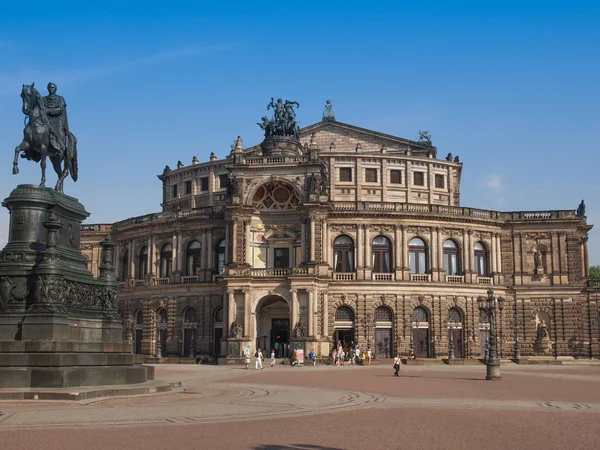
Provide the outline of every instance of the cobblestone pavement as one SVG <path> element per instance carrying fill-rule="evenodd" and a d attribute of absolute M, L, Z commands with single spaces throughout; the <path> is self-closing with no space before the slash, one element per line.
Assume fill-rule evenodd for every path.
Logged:
<path fill-rule="evenodd" d="M 0 402 L 0 449 L 14 449 L 126 448 L 211 448 L 277 449 L 282 448 L 401 448 L 410 443 L 411 448 L 551 448 L 597 448 L 600 437 L 600 367 L 530 366 L 507 365 L 502 367 L 502 381 L 484 381 L 484 366 L 403 366 L 400 378 L 392 377 L 392 367 L 266 367 L 263 371 L 245 370 L 239 367 L 183 365 L 178 366 L 156 366 L 156 378 L 167 381 L 182 381 L 182 388 L 163 394 L 98 399 L 76 402 L 52 402 L 40 401 Z"/>

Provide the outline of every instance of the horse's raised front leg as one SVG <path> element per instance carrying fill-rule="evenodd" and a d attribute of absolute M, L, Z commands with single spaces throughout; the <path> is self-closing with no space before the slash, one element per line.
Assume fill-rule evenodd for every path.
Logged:
<path fill-rule="evenodd" d="M 12 169 L 13 174 L 17 174 L 19 173 L 18 162 L 19 153 L 23 150 L 25 150 L 23 147 L 27 145 L 25 141 L 22 142 L 22 143 L 15 148 L 15 154 L 13 164 L 13 171 Z"/>

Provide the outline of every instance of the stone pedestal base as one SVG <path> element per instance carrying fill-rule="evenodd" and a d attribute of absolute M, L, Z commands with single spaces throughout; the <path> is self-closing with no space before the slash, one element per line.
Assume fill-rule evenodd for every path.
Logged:
<path fill-rule="evenodd" d="M 500 369 L 500 365 L 499 363 L 497 364 L 486 364 L 486 380 L 500 380 L 501 378 Z"/>

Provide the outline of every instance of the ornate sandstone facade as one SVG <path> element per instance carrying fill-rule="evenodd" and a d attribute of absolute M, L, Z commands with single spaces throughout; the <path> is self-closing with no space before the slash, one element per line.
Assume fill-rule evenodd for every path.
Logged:
<path fill-rule="evenodd" d="M 133 341 L 136 353 L 155 355 L 158 341 L 163 355 L 189 356 L 194 341 L 197 354 L 238 357 L 245 347 L 277 350 L 278 357 L 299 346 L 324 357 L 338 340 L 358 342 L 362 350 L 372 348 L 378 357 L 389 357 L 397 351 L 406 355 L 412 347 L 418 358 L 447 357 L 452 336 L 455 357 L 478 358 L 484 354 L 489 325 L 479 312 L 476 300 L 490 289 L 505 299 L 503 310 L 496 314 L 500 356 L 513 357 L 516 331 L 522 356 L 598 356 L 598 306 L 588 298 L 587 234 L 591 227 L 575 210 L 500 212 L 460 206 L 460 181 L 463 164 L 450 156 L 440 160 L 430 140 L 412 141 L 348 125 L 329 118 L 300 130 L 299 139 L 275 137 L 245 150 L 239 137 L 228 158 L 201 163 L 194 157 L 192 165 L 179 164 L 158 176 L 163 184 L 163 211 L 106 225 L 83 225 L 82 246 L 93 272 L 98 273 L 99 243 L 108 231 L 117 242 L 116 263 L 119 282 L 119 308 L 124 319 L 125 339 Z"/>

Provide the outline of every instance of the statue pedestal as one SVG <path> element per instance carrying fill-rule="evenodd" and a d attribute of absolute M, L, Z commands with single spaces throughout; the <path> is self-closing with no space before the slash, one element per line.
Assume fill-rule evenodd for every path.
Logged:
<path fill-rule="evenodd" d="M 87 261 L 79 248 L 81 223 L 89 214 L 76 199 L 47 188 L 30 185 L 19 185 L 2 204 L 10 210 L 9 242 L 0 253 L 0 388 L 53 388 L 142 383 L 153 379 L 153 368 L 135 364 L 131 344 L 124 343 L 121 319 L 116 310 L 117 282 L 113 274 L 114 242 L 105 240 L 101 278 L 95 279 L 87 269 Z"/>
<path fill-rule="evenodd" d="M 548 336 L 540 339 L 537 339 L 534 345 L 534 350 L 537 356 L 552 356 L 552 343 Z"/>

